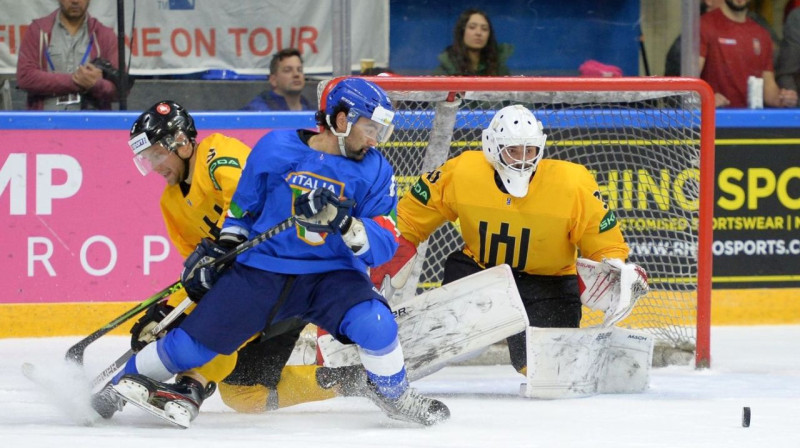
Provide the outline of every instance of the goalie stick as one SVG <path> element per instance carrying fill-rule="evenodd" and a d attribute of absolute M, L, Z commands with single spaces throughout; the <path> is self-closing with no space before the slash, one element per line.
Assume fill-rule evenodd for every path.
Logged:
<path fill-rule="evenodd" d="M 90 344 L 101 337 L 162 300 L 182 288 L 181 282 L 175 282 L 152 296 L 146 300 L 110 322 L 69 348 L 66 353 L 65 359 L 70 360 L 82 365 L 85 351 Z M 295 222 L 293 215 L 253 238 L 240 244 L 230 251 L 211 262 L 216 266 L 230 262 L 240 254 L 268 239 L 294 226 Z"/>
<path fill-rule="evenodd" d="M 408 377 L 412 381 L 433 373 L 455 359 L 466 356 L 515 334 L 525 331 L 529 322 L 509 265 L 500 265 L 476 273 L 391 306 L 397 321 L 400 342 L 403 349 Z M 356 346 L 340 344 L 328 333 L 319 337 L 318 344 L 326 366 L 336 367 L 361 363 Z"/>

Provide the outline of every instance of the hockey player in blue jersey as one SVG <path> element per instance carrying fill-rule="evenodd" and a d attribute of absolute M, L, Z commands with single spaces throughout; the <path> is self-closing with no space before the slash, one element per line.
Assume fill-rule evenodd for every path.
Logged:
<path fill-rule="evenodd" d="M 113 389 L 124 399 L 135 404 L 144 403 L 164 411 L 164 416 L 184 426 L 197 415 L 197 404 L 204 391 L 163 383 L 177 373 L 204 364 L 218 354 L 232 353 L 253 335 L 263 331 L 274 323 L 294 317 L 315 323 L 343 342 L 356 344 L 368 377 L 368 395 L 389 417 L 431 426 L 450 417 L 448 408 L 440 401 L 423 396 L 408 385 L 403 355 L 397 336 L 397 324 L 384 298 L 373 287 L 366 268 L 389 261 L 397 248 L 398 231 L 395 226 L 397 200 L 392 166 L 373 146 L 387 140 L 392 131 L 393 107 L 386 93 L 376 84 L 357 78 L 347 78 L 338 82 L 327 95 L 325 107 L 316 114 L 321 133 L 304 130 L 275 130 L 259 140 L 249 156 L 218 241 L 204 240 L 186 260 L 181 281 L 198 306 L 178 328 L 139 351 L 113 380 Z M 233 265 L 221 272 L 200 265 L 203 260 L 212 259 L 291 216 L 297 225 L 241 254 Z"/>

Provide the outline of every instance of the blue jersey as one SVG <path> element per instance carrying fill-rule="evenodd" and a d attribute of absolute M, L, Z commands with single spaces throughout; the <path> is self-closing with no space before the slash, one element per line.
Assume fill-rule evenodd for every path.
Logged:
<path fill-rule="evenodd" d="M 309 147 L 299 134 L 307 131 L 275 130 L 262 137 L 253 149 L 248 158 L 223 227 L 238 226 L 248 230 L 251 237 L 266 230 L 294 214 L 294 198 L 316 188 L 327 188 L 341 198 L 356 200 L 351 215 L 363 222 L 369 242 L 369 250 L 357 256 L 344 242 L 341 235 L 312 233 L 298 226 L 261 243 L 238 257 L 236 261 L 252 267 L 283 274 L 308 274 L 343 269 L 366 271 L 366 266 L 375 266 L 389 261 L 397 248 L 398 231 L 395 226 L 397 200 L 393 169 L 387 160 L 376 150 L 370 149 L 361 161 L 321 152 Z"/>

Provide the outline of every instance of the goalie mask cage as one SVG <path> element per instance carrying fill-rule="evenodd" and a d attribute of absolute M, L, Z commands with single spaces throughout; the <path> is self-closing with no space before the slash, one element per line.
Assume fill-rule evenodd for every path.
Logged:
<path fill-rule="evenodd" d="M 711 257 L 714 167 L 714 99 L 712 89 L 702 80 L 682 78 L 568 78 L 481 77 L 389 77 L 366 77 L 386 90 L 396 107 L 395 130 L 389 142 L 378 148 L 393 165 L 401 197 L 420 176 L 466 150 L 481 150 L 481 132 L 500 108 L 517 103 L 527 106 L 543 124 L 548 138 L 544 157 L 579 162 L 592 172 L 609 207 L 614 210 L 630 250 L 629 260 L 646 268 L 651 289 L 621 326 L 640 329 L 656 335 L 655 365 L 689 362 L 693 352 L 697 368 L 710 366 L 710 329 Z M 414 294 L 440 285 L 445 257 L 464 246 L 456 224 L 443 224 L 418 250 L 417 264 L 402 294 Z M 584 307 L 582 327 L 601 324 L 602 315 Z M 336 81 L 319 84 L 321 109 L 327 92 Z"/>

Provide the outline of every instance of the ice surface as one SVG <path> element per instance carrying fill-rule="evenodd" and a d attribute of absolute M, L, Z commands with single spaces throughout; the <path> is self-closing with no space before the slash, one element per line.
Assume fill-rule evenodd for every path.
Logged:
<path fill-rule="evenodd" d="M 216 395 L 207 401 L 189 430 L 176 429 L 130 406 L 109 421 L 100 421 L 91 427 L 81 426 L 73 416 L 68 416 L 20 373 L 23 362 L 31 362 L 38 368 L 59 371 L 65 350 L 79 338 L 0 339 L 0 447 L 84 448 L 89 447 L 125 448 L 210 447 L 216 448 L 359 447 L 570 447 L 595 448 L 646 447 L 800 447 L 800 326 L 716 327 L 712 329 L 712 369 L 698 372 L 689 366 L 675 366 L 653 370 L 649 391 L 638 395 L 607 395 L 568 400 L 540 401 L 517 397 L 522 378 L 509 366 L 448 367 L 414 384 L 419 390 L 442 399 L 451 408 L 452 420 L 426 429 L 390 420 L 365 398 L 340 398 L 297 406 L 262 415 L 242 415 L 229 410 Z M 86 352 L 87 371 L 90 377 L 125 351 L 128 338 L 111 336 L 95 342 Z M 743 406 L 752 407 L 751 427 L 740 426 Z M 80 390 L 65 380 L 65 390 Z"/>

